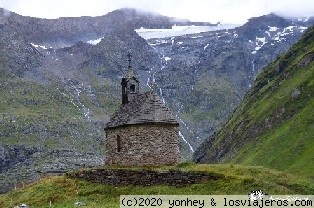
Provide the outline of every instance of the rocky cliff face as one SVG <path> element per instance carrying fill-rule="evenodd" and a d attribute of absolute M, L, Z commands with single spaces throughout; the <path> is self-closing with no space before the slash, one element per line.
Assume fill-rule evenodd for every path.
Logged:
<path fill-rule="evenodd" d="M 61 18 L 52 20 L 25 17 L 0 9 L 0 130 L 0 155 L 2 192 L 17 185 L 36 179 L 46 173 L 57 173 L 80 167 L 103 164 L 104 138 L 103 125 L 120 103 L 120 79 L 125 72 L 128 51 L 133 54 L 132 64 L 141 82 L 141 92 L 149 89 L 148 83 L 155 79 L 159 87 L 158 91 L 168 106 L 174 111 L 181 126 L 180 132 L 182 157 L 187 159 L 203 140 L 223 123 L 238 104 L 261 68 L 296 41 L 311 21 L 301 21 L 285 20 L 279 17 L 271 17 L 279 20 L 268 23 L 268 17 L 256 18 L 254 24 L 249 23 L 237 29 L 207 32 L 199 34 L 147 40 L 140 37 L 134 30 L 141 27 L 148 28 L 170 28 L 174 23 L 175 19 L 147 13 L 139 13 L 132 9 L 116 10 L 102 17 Z M 266 27 L 255 29 L 262 21 Z"/>

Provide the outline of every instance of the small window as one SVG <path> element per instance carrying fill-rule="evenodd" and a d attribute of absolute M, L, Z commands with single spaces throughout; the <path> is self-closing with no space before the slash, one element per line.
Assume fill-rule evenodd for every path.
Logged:
<path fill-rule="evenodd" d="M 120 152 L 121 150 L 121 139 L 119 135 L 117 135 L 117 152 Z"/>
<path fill-rule="evenodd" d="M 130 88 L 131 92 L 135 92 L 135 85 L 133 84 L 129 86 L 131 87 Z"/>

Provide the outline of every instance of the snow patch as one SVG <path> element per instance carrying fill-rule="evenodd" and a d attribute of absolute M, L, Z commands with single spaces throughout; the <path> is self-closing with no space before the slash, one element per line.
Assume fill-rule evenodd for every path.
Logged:
<path fill-rule="evenodd" d="M 155 40 L 155 43 L 149 43 L 150 46 L 154 46 L 163 44 L 167 44 L 168 43 L 167 40 Z"/>
<path fill-rule="evenodd" d="M 257 53 L 255 52 L 261 49 L 267 42 L 265 37 L 261 38 L 256 37 L 256 44 L 255 42 L 256 46 L 254 50 L 256 50 L 250 53 L 254 54 Z"/>
<path fill-rule="evenodd" d="M 269 31 L 265 31 L 266 34 L 270 37 L 271 37 L 271 33 L 270 35 Z"/>
<path fill-rule="evenodd" d="M 137 32 L 142 38 L 147 39 L 158 38 L 162 38 L 180 36 L 188 34 L 195 34 L 203 32 L 214 31 L 226 29 L 233 29 L 240 25 L 232 24 L 219 24 L 221 25 L 213 26 L 193 26 L 195 25 L 189 26 L 175 26 L 177 25 L 172 26 L 172 29 L 146 29 L 142 27 L 140 29 L 136 29 L 135 32 Z M 197 37 L 201 37 L 199 36 L 194 36 Z"/>
<path fill-rule="evenodd" d="M 262 47 L 258 46 L 256 48 L 255 46 L 255 51 L 257 51 Z"/>
<path fill-rule="evenodd" d="M 302 34 L 308 27 L 299 26 L 298 29 L 299 29 Z"/>
<path fill-rule="evenodd" d="M 193 39 L 202 38 L 204 36 L 192 36 L 194 37 L 190 37 Z"/>
<path fill-rule="evenodd" d="M 266 38 L 265 37 L 261 38 L 256 37 L 257 42 L 260 42 L 262 43 L 262 46 L 267 43 L 266 40 Z M 260 43 L 256 43 L 258 44 Z"/>
<path fill-rule="evenodd" d="M 164 58 L 166 62 L 172 59 L 169 57 L 164 57 Z"/>
<path fill-rule="evenodd" d="M 290 30 L 288 31 L 293 31 L 293 28 L 296 26 L 289 26 L 285 28 L 284 27 L 284 31 Z"/>
<path fill-rule="evenodd" d="M 279 29 L 276 27 L 267 26 L 269 27 L 269 31 L 277 31 Z"/>
<path fill-rule="evenodd" d="M 303 22 L 307 22 L 309 19 L 309 17 L 306 17 L 303 21 Z"/>
<path fill-rule="evenodd" d="M 289 27 L 285 27 L 282 31 L 277 31 L 277 32 L 272 38 L 272 40 L 274 40 L 278 42 L 285 41 L 286 39 L 284 38 L 285 36 L 293 34 L 296 30 L 299 30 L 300 32 L 304 32 L 305 28 L 306 29 L 308 28 L 306 27 L 299 26 L 301 27 L 293 26 L 287 26 Z"/>
<path fill-rule="evenodd" d="M 46 46 L 38 45 L 31 43 L 32 46 L 36 48 L 48 49 L 47 48 Z"/>
<path fill-rule="evenodd" d="M 103 37 L 96 39 L 87 41 L 87 43 L 88 43 L 92 45 L 96 45 L 100 42 Z"/>
<path fill-rule="evenodd" d="M 303 18 L 299 18 L 298 21 L 301 22 L 307 22 L 308 21 L 310 17 L 301 17 Z"/>

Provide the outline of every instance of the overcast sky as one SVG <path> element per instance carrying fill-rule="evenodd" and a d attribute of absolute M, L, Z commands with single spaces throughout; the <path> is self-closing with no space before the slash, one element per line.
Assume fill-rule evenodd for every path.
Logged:
<path fill-rule="evenodd" d="M 219 21 L 225 23 L 245 23 L 249 17 L 259 16 L 273 12 L 286 16 L 291 16 L 295 17 L 304 16 L 314 16 L 314 0 L 0 0 L 0 7 L 4 8 L 22 15 L 28 16 L 48 18 L 53 18 L 75 16 L 100 16 L 116 9 L 128 7 L 137 8 L 144 10 L 157 12 L 163 15 L 181 18 L 186 18 L 195 21 L 203 21 L 215 23 Z"/>

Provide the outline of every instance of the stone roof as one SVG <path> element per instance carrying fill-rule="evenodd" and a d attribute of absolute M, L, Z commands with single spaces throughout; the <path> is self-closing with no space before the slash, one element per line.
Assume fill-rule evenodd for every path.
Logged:
<path fill-rule="evenodd" d="M 178 123 L 174 117 L 170 109 L 166 107 L 164 103 L 163 103 L 158 95 L 154 92 L 146 92 L 138 95 L 126 104 L 121 105 L 120 107 L 105 126 L 105 129 L 128 125 L 139 124 L 148 124 L 152 123 L 157 124 L 155 123 L 166 124 L 173 124 L 178 125 Z"/>

